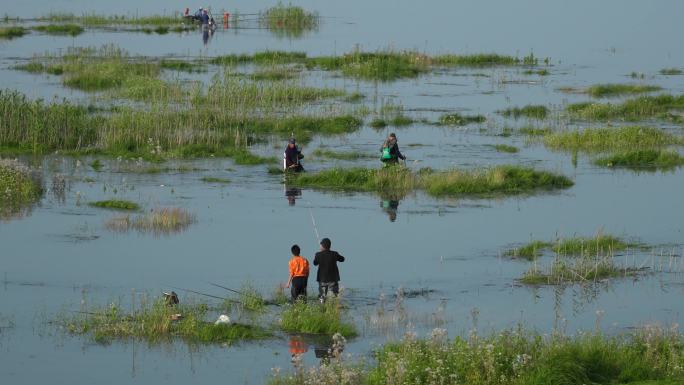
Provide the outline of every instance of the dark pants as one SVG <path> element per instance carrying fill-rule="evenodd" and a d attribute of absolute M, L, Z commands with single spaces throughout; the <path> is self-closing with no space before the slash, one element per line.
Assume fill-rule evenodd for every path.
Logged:
<path fill-rule="evenodd" d="M 301 276 L 303 277 L 293 277 L 291 284 L 291 290 L 292 302 L 293 302 L 299 299 L 306 301 L 307 293 L 307 285 L 308 277 Z"/>
<path fill-rule="evenodd" d="M 327 296 L 329 291 L 330 291 L 336 296 L 338 295 L 339 291 L 339 287 L 338 282 L 319 282 L 319 299 L 324 300 Z"/>

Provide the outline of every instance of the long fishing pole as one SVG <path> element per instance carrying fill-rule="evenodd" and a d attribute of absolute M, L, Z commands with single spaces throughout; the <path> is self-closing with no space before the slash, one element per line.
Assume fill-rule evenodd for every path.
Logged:
<path fill-rule="evenodd" d="M 226 290 L 237 294 L 240 295 L 262 300 L 266 305 L 271 305 L 280 306 L 280 304 L 273 301 L 264 300 L 262 297 L 249 293 L 240 292 L 240 291 L 229 288 L 215 283 L 209 282 L 208 281 L 209 284 Z M 237 302 L 242 304 L 242 302 L 236 301 L 234 302 Z"/>
<path fill-rule="evenodd" d="M 316 223 L 312 210 L 310 201 L 308 201 L 306 202 L 309 203 L 308 211 L 309 210 L 310 217 L 313 227 L 316 238 L 319 243 L 320 241 L 320 236 L 317 227 Z"/>
<path fill-rule="evenodd" d="M 168 286 L 176 290 L 180 290 L 208 297 L 218 299 L 225 300 L 227 301 L 241 303 L 238 301 L 234 300 L 224 297 L 217 296 L 210 294 L 205 293 L 183 288 L 172 286 Z"/>

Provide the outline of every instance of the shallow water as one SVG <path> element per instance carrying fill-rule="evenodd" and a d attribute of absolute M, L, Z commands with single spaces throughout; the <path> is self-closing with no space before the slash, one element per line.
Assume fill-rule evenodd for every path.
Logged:
<path fill-rule="evenodd" d="M 263 29 L 221 30 L 204 46 L 200 33 L 157 35 L 91 30 L 75 38 L 34 34 L 0 43 L 0 80 L 4 88 L 17 89 L 32 97 L 90 100 L 90 95 L 62 88 L 59 77 L 26 74 L 9 68 L 46 51 L 114 43 L 134 54 L 150 56 L 210 56 L 273 49 L 305 51 L 311 56 L 347 52 L 357 44 L 368 50 L 390 47 L 431 52 L 527 54 L 551 58 L 550 76 L 524 76 L 519 69 L 451 70 L 387 84 L 349 80 L 318 72 L 308 73 L 305 82 L 363 92 L 371 110 L 388 103 L 401 105 L 409 116 L 434 120 L 445 110 L 487 115 L 488 123 L 453 129 L 419 123 L 396 131 L 411 168 L 430 167 L 437 169 L 517 163 L 564 173 L 575 181 L 575 187 L 556 193 L 498 199 L 437 200 L 418 192 L 399 201 L 396 211 L 376 195 L 329 193 L 305 189 L 291 206 L 280 177 L 268 174 L 264 166 L 235 166 L 231 160 L 213 159 L 167 163 L 168 168 L 191 167 L 196 171 L 149 174 L 130 171 L 146 167 L 133 161 L 103 160 L 104 168 L 97 173 L 89 166 L 91 159 L 54 156 L 24 160 L 42 168 L 46 188 L 57 173 L 69 181 L 63 196 L 50 190 L 27 216 L 0 222 L 0 383 L 27 384 L 49 381 L 74 384 L 179 383 L 263 383 L 273 367 L 290 368 L 287 337 L 235 346 L 189 346 L 181 342 L 158 346 L 136 343 L 95 344 L 89 339 L 62 334 L 52 322 L 58 313 L 79 310 L 81 303 L 129 302 L 133 291 L 155 296 L 176 286 L 221 296 L 228 294 L 208 283 L 215 282 L 235 289 L 248 280 L 267 294 L 286 278 L 290 244 L 298 243 L 310 259 L 318 246 L 310 218 L 314 216 L 320 235 L 332 237 L 333 247 L 349 259 L 340 266 L 344 286 L 365 297 L 391 296 L 399 287 L 436 290 L 428 296 L 404 299 L 405 317 L 376 320 L 378 304 L 352 301 L 350 311 L 363 334 L 349 342 L 346 352 L 364 356 L 371 348 L 412 328 L 422 335 L 438 325 L 456 336 L 476 326 L 482 333 L 523 324 L 547 334 L 557 327 L 569 333 L 599 327 L 615 333 L 648 323 L 682 323 L 682 211 L 683 171 L 648 173 L 600 169 L 581 153 L 575 167 L 570 154 L 553 153 L 518 136 L 498 137 L 503 127 L 528 123 L 503 119 L 494 112 L 512 106 L 543 104 L 559 109 L 565 103 L 587 100 L 586 96 L 557 92 L 557 86 L 581 87 L 600 82 L 631 82 L 630 72 L 645 72 L 646 81 L 677 95 L 684 90 L 684 76 L 658 76 L 658 69 L 684 64 L 684 51 L 677 49 L 684 27 L 676 21 L 684 6 L 679 2 L 549 2 L 437 2 L 427 8 L 406 1 L 346 2 L 342 3 L 305 1 L 300 4 L 325 16 L 320 29 L 299 39 L 282 39 Z M 652 252 L 629 251 L 622 255 L 626 264 L 653 267 L 651 274 L 588 286 L 527 288 L 515 281 L 531 264 L 502 257 L 504 251 L 532 239 L 550 240 L 558 236 L 591 235 L 600 230 L 656 246 Z M 87 202 L 110 198 L 131 199 L 148 210 L 160 206 L 182 207 L 196 214 L 199 221 L 181 233 L 168 236 L 108 232 L 103 223 L 117 213 L 87 206 Z M 22 4 L 28 18 L 52 11 L 145 14 L 183 9 L 182 2 L 103 2 L 30 0 Z M 315 139 L 303 148 L 307 155 L 322 144 L 336 150 L 375 153 L 382 139 L 391 129 L 364 129 L 344 137 Z M 377 166 L 375 158 L 350 162 L 307 159 L 305 165 L 312 171 L 339 165 Z M 507 143 L 521 148 L 518 154 L 497 153 L 491 144 Z M 260 11 L 252 2 L 238 1 L 228 6 L 246 13 Z M 229 178 L 233 182 L 224 186 L 200 181 L 203 176 Z M 316 364 L 314 346 L 326 344 L 312 340 L 304 361 Z M 269 156 L 280 143 L 267 143 L 253 149 Z M 209 300 L 180 290 L 181 299 Z M 394 309 L 394 300 L 388 297 L 386 309 Z M 670 132 L 681 133 L 681 127 L 669 127 Z"/>

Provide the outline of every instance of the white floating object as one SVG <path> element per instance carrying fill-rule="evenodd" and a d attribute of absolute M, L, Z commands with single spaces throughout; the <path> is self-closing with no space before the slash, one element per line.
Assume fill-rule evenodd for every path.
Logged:
<path fill-rule="evenodd" d="M 231 322 L 230 318 L 227 315 L 221 314 L 215 323 L 215 325 L 226 324 L 230 324 Z"/>

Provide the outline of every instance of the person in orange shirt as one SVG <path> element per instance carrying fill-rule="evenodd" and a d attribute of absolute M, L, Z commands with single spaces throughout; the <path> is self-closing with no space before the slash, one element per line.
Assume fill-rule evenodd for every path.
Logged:
<path fill-rule="evenodd" d="M 289 262 L 289 279 L 286 287 L 291 288 L 291 292 L 292 302 L 299 300 L 306 301 L 307 293 L 307 287 L 309 272 L 309 264 L 308 260 L 300 255 L 300 247 L 295 244 L 291 248 L 292 257 Z"/>

